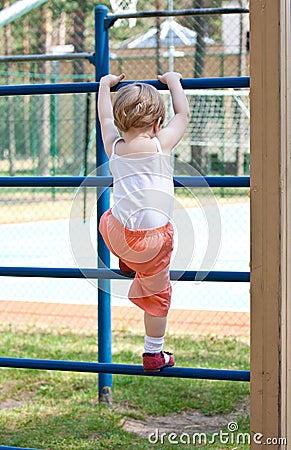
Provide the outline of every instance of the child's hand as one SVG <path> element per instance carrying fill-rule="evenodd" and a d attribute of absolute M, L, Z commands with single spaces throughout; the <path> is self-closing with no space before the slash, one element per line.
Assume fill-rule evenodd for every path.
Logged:
<path fill-rule="evenodd" d="M 181 73 L 175 72 L 166 72 L 166 73 L 162 75 L 158 75 L 158 80 L 163 83 L 168 85 L 170 83 L 173 81 L 175 82 L 180 81 L 182 77 Z"/>
<path fill-rule="evenodd" d="M 119 75 L 117 75 L 109 74 L 105 76 L 103 76 L 100 80 L 100 85 L 101 83 L 109 86 L 110 88 L 118 84 L 121 80 L 125 78 L 125 74 L 123 73 Z"/>

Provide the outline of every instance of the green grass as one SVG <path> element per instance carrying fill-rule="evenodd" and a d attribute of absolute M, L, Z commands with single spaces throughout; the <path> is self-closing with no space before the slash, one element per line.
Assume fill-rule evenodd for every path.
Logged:
<path fill-rule="evenodd" d="M 159 417 L 174 413 L 197 410 L 207 416 L 232 414 L 239 402 L 247 401 L 249 393 L 249 383 L 134 376 L 113 375 L 113 409 L 98 403 L 98 377 L 94 374 L 2 368 L 0 372 L 0 445 L 38 448 L 55 450 L 122 449 L 174 448 L 198 448 L 197 445 L 171 444 L 166 440 L 162 443 L 152 444 L 146 439 L 124 430 L 123 425 L 127 418 L 144 420 L 149 416 L 153 418 L 153 432 L 159 423 Z M 62 330 L 6 328 L 1 327 L 1 356 L 84 361 L 97 361 L 97 341 L 95 333 L 75 333 Z M 191 335 L 175 336 L 170 334 L 167 338 L 167 346 L 175 355 L 178 366 L 193 367 L 205 367 L 231 369 L 249 369 L 249 345 L 241 339 L 229 337 L 199 337 Z M 143 337 L 126 332 L 115 332 L 113 338 L 113 361 L 117 363 L 140 364 L 143 344 Z M 244 414 L 235 421 L 239 424 L 239 432 L 248 433 L 249 429 L 248 415 Z M 198 447 L 213 449 L 234 448 L 229 444 L 216 442 Z M 242 444 L 236 447 L 242 450 L 250 447 Z M 200 429 L 196 432 L 202 433 L 206 430 Z"/>

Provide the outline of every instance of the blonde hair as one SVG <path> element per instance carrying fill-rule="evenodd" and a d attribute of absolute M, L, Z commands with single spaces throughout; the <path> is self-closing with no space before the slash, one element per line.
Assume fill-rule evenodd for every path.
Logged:
<path fill-rule="evenodd" d="M 116 93 L 113 104 L 113 112 L 115 124 L 119 130 L 125 132 L 132 128 L 142 128 L 149 127 L 158 121 L 161 126 L 165 118 L 165 105 L 161 95 L 155 87 L 145 83 L 135 83 L 124 86 Z"/>

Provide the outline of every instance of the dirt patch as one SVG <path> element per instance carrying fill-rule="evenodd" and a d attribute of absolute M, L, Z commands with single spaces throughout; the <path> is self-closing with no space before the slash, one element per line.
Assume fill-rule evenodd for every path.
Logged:
<path fill-rule="evenodd" d="M 19 408 L 26 404 L 30 401 L 33 394 L 32 392 L 22 392 L 17 399 L 13 397 L 15 390 L 14 386 L 8 382 L 2 386 L 2 392 L 1 392 L 4 398 L 1 400 L 0 398 L 0 411 L 5 410 L 9 410 Z"/>
<path fill-rule="evenodd" d="M 130 418 L 127 418 L 124 424 L 124 429 L 129 432 L 132 432 L 143 438 L 148 438 L 151 433 L 156 433 L 158 429 L 159 436 L 160 435 L 165 432 L 167 436 L 171 433 L 175 433 L 178 435 L 185 433 L 189 434 L 200 433 L 210 434 L 218 432 L 229 425 L 231 431 L 238 431 L 231 427 L 236 427 L 236 419 L 249 413 L 249 402 L 240 402 L 237 406 L 234 412 L 227 415 L 206 416 L 200 412 L 191 410 L 180 412 L 182 413 L 173 413 L 167 416 L 151 416 L 144 420 L 138 420 Z"/>
<path fill-rule="evenodd" d="M 23 406 L 26 402 L 27 401 L 21 400 L 16 400 L 12 398 L 11 399 L 7 399 L 0 402 L 0 410 L 8 410 L 16 408 Z"/>

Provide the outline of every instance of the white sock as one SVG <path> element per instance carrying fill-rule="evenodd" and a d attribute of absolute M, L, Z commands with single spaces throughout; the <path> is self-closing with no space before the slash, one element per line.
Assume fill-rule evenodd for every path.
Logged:
<path fill-rule="evenodd" d="M 164 342 L 164 336 L 158 338 L 154 337 L 151 337 L 146 335 L 145 337 L 144 346 L 144 352 L 147 353 L 158 353 L 162 351 Z"/>

